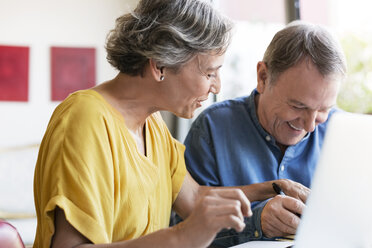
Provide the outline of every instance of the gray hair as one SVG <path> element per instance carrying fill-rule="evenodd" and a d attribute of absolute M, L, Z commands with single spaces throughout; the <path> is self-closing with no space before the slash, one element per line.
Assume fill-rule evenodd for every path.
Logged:
<path fill-rule="evenodd" d="M 200 53 L 207 53 L 214 52 L 218 54 L 223 54 L 230 43 L 231 37 L 232 22 L 213 8 L 209 2 L 201 0 L 141 0 L 134 11 L 117 18 L 116 22 L 116 26 L 108 35 L 106 43 L 107 57 L 108 62 L 121 72 L 134 76 L 143 74 L 144 69 L 149 59 L 154 59 L 158 67 L 167 67 L 177 71 L 181 66 L 189 61 L 195 56 Z"/>
<path fill-rule="evenodd" d="M 324 27 L 299 21 L 296 21 L 289 24 L 275 35 L 268 47 L 264 55 L 263 61 L 268 67 L 270 82 L 275 82 L 279 75 L 291 67 L 296 65 L 304 59 L 308 59 L 313 62 L 320 73 L 323 77 L 336 75 L 339 76 L 344 77 L 346 73 L 346 63 L 344 54 L 337 40 Z"/>

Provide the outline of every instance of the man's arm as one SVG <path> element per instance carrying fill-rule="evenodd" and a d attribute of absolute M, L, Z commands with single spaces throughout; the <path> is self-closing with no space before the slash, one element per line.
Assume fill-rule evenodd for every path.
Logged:
<path fill-rule="evenodd" d="M 212 189 L 237 189 L 241 190 L 250 202 L 257 201 L 262 201 L 273 197 L 277 195 L 273 188 L 272 183 L 275 182 L 282 187 L 283 191 L 289 196 L 300 199 L 307 199 L 308 189 L 300 184 L 287 179 L 283 179 L 248 185 L 240 186 L 223 187 L 201 186 L 193 179 L 189 173 L 187 173 L 181 190 L 177 198 L 173 207 L 176 212 L 184 219 L 189 215 L 195 206 L 200 197 L 204 196 L 206 193 Z"/>
<path fill-rule="evenodd" d="M 194 204 L 199 198 L 212 189 L 241 189 L 250 201 L 262 201 L 273 198 L 257 206 L 254 210 L 255 216 L 248 220 L 246 228 L 253 234 L 252 238 L 262 239 L 262 234 L 268 238 L 280 236 L 284 236 L 295 233 L 300 220 L 298 216 L 301 214 L 305 207 L 305 202 L 311 190 L 299 183 L 286 179 L 271 181 L 249 185 L 233 187 L 218 187 L 200 186 L 192 178 L 188 173 L 185 179 L 191 190 L 185 191 L 181 191 L 179 196 L 176 201 L 174 208 L 179 215 L 185 220 L 193 209 Z M 272 183 L 277 183 L 283 190 L 287 196 L 280 196 L 273 190 Z M 183 200 L 184 203 L 180 204 Z"/>
<path fill-rule="evenodd" d="M 269 240 L 275 237 L 283 237 L 296 232 L 300 219 L 297 215 L 301 214 L 305 206 L 304 204 L 310 192 L 308 188 L 299 183 L 286 179 L 279 179 L 281 180 L 269 181 L 270 186 L 273 182 L 277 183 L 282 188 L 286 195 L 285 197 L 275 195 L 275 196 L 264 201 L 261 201 L 252 208 L 253 216 L 245 219 L 246 226 L 241 235 L 242 239 L 257 240 Z M 226 232 L 228 233 L 220 234 L 222 238 L 225 235 L 236 235 L 236 233 L 232 231 Z M 222 240 L 216 242 L 216 244 L 224 244 Z"/>
<path fill-rule="evenodd" d="M 276 195 L 271 198 L 261 202 L 254 206 L 252 210 L 253 216 L 245 221 L 246 227 L 243 233 L 249 236 L 249 239 L 254 240 L 270 239 L 274 237 L 282 237 L 295 233 L 299 224 L 300 219 L 299 215 L 301 215 L 305 207 L 305 203 L 310 192 L 310 189 L 299 183 L 286 179 L 279 179 L 281 180 L 270 181 L 270 185 L 273 182 L 277 183 L 283 190 L 286 196 Z"/>
<path fill-rule="evenodd" d="M 286 195 L 291 197 L 297 199 L 302 202 L 305 203 L 310 192 L 310 189 L 305 186 L 301 184 L 288 179 L 282 179 L 269 181 L 247 185 L 226 187 L 220 186 L 215 187 L 209 186 L 200 186 L 188 173 L 185 180 L 189 180 L 192 187 L 194 189 L 188 192 L 198 195 L 202 195 L 206 191 L 213 189 L 219 189 L 223 188 L 228 189 L 238 189 L 242 190 L 250 202 L 259 201 L 263 201 L 276 196 L 277 194 L 273 188 L 272 184 L 275 183 L 280 186 L 283 191 Z M 192 201 L 191 197 L 189 202 L 193 202 Z"/>

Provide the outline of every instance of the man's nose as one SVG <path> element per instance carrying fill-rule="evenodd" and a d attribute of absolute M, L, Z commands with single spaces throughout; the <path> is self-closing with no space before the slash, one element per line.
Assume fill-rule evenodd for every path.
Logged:
<path fill-rule="evenodd" d="M 313 132 L 315 129 L 316 125 L 316 121 L 318 113 L 319 112 L 315 110 L 309 110 L 306 112 L 306 116 L 304 118 L 304 127 L 305 131 L 309 132 Z"/>

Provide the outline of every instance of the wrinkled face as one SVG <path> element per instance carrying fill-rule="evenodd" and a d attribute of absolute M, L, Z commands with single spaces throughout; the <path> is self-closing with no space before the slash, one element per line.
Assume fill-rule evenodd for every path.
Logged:
<path fill-rule="evenodd" d="M 274 137 L 279 145 L 289 146 L 298 143 L 308 132 L 312 132 L 318 124 L 325 122 L 327 120 L 330 109 L 335 105 L 341 78 L 337 77 L 323 77 L 312 62 L 305 59 L 295 66 L 285 71 L 277 77 L 276 81 L 270 83 L 267 78 L 267 67 L 262 61 L 257 65 L 258 81 L 257 89 L 259 94 L 256 100 L 257 106 L 257 112 L 259 120 L 264 129 Z"/>
<path fill-rule="evenodd" d="M 208 99 L 209 93 L 218 94 L 220 90 L 220 81 L 219 72 L 224 60 L 224 55 L 210 54 L 212 55 L 203 54 L 195 57 L 185 65 L 177 72 L 168 71 L 165 75 L 166 80 L 169 81 L 167 92 L 168 98 L 167 109 L 179 117 L 188 118 L 192 118 L 196 109 L 200 107 L 202 102 Z"/>

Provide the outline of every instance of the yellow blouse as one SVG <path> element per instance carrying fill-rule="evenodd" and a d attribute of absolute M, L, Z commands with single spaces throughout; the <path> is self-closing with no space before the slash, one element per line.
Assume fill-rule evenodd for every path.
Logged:
<path fill-rule="evenodd" d="M 146 156 L 139 152 L 134 139 L 126 127 L 122 115 L 106 102 L 100 94 L 93 90 L 85 90 L 73 93 L 57 107 L 49 123 L 41 145 L 35 171 L 34 186 L 34 194 L 38 223 L 34 247 L 49 247 L 54 230 L 54 210 L 56 206 L 64 210 L 68 222 L 93 243 L 108 243 L 136 238 L 168 226 L 171 209 L 173 203 L 182 185 L 186 172 L 184 158 L 184 146 L 172 137 L 159 113 L 152 114 L 146 121 L 145 131 L 146 135 Z"/>

